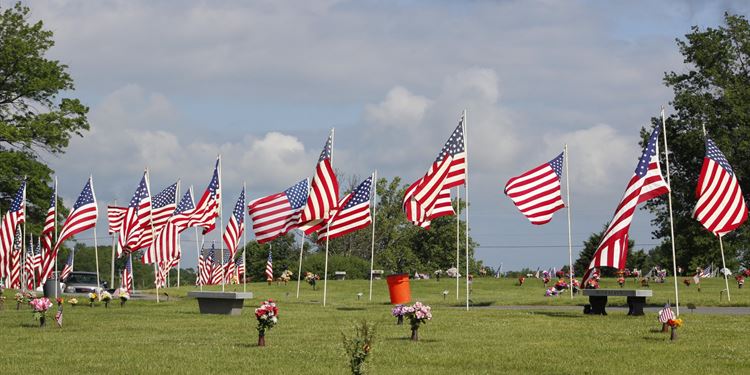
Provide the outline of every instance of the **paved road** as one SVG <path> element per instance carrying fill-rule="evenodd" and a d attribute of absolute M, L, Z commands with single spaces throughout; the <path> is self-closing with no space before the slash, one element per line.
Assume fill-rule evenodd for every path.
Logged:
<path fill-rule="evenodd" d="M 750 315 L 750 307 L 698 307 L 694 310 L 690 310 L 683 306 L 681 306 L 681 313 L 713 314 L 730 315 Z M 539 306 L 529 305 L 520 305 L 516 306 L 476 306 L 471 308 L 476 309 L 486 309 L 509 310 L 569 310 L 582 312 L 583 308 L 582 306 L 555 306 L 543 305 Z M 656 314 L 662 307 L 645 307 L 644 312 Z M 607 311 L 627 311 L 627 307 L 607 306 Z"/>

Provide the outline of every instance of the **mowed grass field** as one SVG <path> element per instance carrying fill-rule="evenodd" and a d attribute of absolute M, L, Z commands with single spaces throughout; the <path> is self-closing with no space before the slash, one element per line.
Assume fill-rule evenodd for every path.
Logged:
<path fill-rule="evenodd" d="M 198 314 L 197 301 L 183 296 L 194 288 L 168 289 L 169 301 L 132 300 L 122 309 L 116 301 L 109 308 L 81 306 L 71 308 L 66 302 L 63 330 L 51 323 L 41 330 L 27 306 L 16 312 L 13 291 L 6 291 L 5 309 L 0 312 L 0 374 L 38 373 L 187 373 L 344 374 L 348 372 L 341 344 L 341 332 L 350 332 L 353 323 L 364 318 L 377 324 L 376 341 L 367 366 L 369 374 L 385 374 L 400 371 L 422 371 L 432 373 L 509 374 L 550 373 L 562 374 L 745 373 L 750 366 L 750 315 L 709 315 L 680 311 L 686 325 L 678 330 L 679 340 L 670 343 L 669 335 L 657 332 L 660 327 L 653 312 L 641 317 L 627 317 L 623 311 L 613 309 L 608 316 L 584 316 L 579 309 L 549 309 L 500 310 L 491 305 L 584 305 L 587 297 L 545 297 L 541 281 L 532 279 L 520 288 L 510 279 L 476 279 L 471 298 L 478 306 L 469 311 L 457 306 L 455 280 L 411 280 L 412 298 L 432 305 L 434 319 L 420 329 L 420 342 L 411 342 L 408 324 L 397 326 L 390 314 L 386 281 L 375 281 L 373 301 L 368 301 L 368 281 L 329 281 L 327 307 L 322 306 L 322 280 L 315 291 L 303 283 L 299 300 L 295 298 L 296 283 L 285 285 L 247 284 L 256 298 L 246 301 L 243 316 L 236 317 Z M 277 299 L 280 309 L 280 324 L 267 334 L 267 347 L 259 348 L 252 309 L 265 298 Z M 723 280 L 713 279 L 702 282 L 702 291 L 681 284 L 681 302 L 703 306 L 719 306 L 719 292 L 723 287 Z M 648 301 L 656 306 L 673 297 L 671 280 L 664 284 L 651 284 L 655 296 Z M 732 306 L 750 306 L 750 294 L 731 283 Z M 610 298 L 610 305 L 624 304 L 624 298 Z M 615 286 L 614 280 L 604 280 L 604 286 Z M 227 286 L 227 290 L 242 290 L 242 286 Z M 460 284 L 463 302 L 465 286 Z M 450 293 L 443 299 L 444 289 Z"/>

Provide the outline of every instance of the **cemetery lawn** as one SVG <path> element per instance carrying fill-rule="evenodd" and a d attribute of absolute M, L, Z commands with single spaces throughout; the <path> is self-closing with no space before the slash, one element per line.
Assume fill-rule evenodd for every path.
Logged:
<path fill-rule="evenodd" d="M 653 311 L 642 317 L 627 317 L 624 311 L 611 309 L 609 316 L 584 316 L 579 308 L 554 310 L 531 307 L 521 310 L 496 309 L 493 305 L 579 305 L 587 304 L 587 297 L 543 297 L 544 290 L 540 280 L 528 279 L 524 286 L 515 286 L 516 279 L 476 279 L 471 298 L 478 306 L 468 312 L 457 305 L 464 301 L 465 284 L 461 284 L 461 302 L 456 302 L 456 280 L 411 280 L 413 299 L 432 305 L 434 319 L 420 328 L 420 342 L 411 342 L 408 322 L 398 327 L 391 316 L 385 281 L 375 281 L 372 302 L 368 301 L 368 281 L 329 281 L 327 307 L 322 307 L 322 280 L 315 291 L 307 284 L 302 284 L 300 300 L 295 299 L 296 283 L 287 285 L 247 284 L 257 298 L 246 301 L 242 317 L 199 315 L 196 301 L 184 296 L 192 287 L 166 289 L 170 301 L 131 300 L 122 309 L 116 300 L 106 310 L 102 303 L 90 309 L 84 296 L 78 298 L 81 305 L 74 308 L 65 303 L 63 330 L 57 327 L 49 316 L 46 328 L 40 329 L 27 306 L 17 311 L 12 290 L 6 290 L 4 308 L 0 313 L 0 374 L 41 373 L 189 373 L 348 374 L 341 344 L 341 331 L 349 334 L 353 323 L 363 319 L 377 323 L 376 340 L 366 368 L 371 375 L 421 370 L 426 373 L 509 374 L 549 373 L 564 374 L 739 373 L 750 368 L 747 337 L 750 332 L 749 315 L 710 315 L 694 313 L 684 307 L 688 302 L 699 306 L 729 306 L 718 301 L 723 279 L 703 280 L 701 292 L 681 284 L 681 316 L 686 324 L 678 330 L 679 340 L 670 343 L 668 334 L 658 332 L 660 326 Z M 253 309 L 263 298 L 276 298 L 280 309 L 280 324 L 267 333 L 265 348 L 258 348 Z M 674 298 L 670 279 L 664 284 L 651 284 L 655 296 L 648 301 L 656 306 Z M 750 293 L 730 282 L 733 306 L 750 306 Z M 610 298 L 610 305 L 624 305 L 624 298 Z M 225 287 L 229 291 L 242 291 L 242 285 Z M 604 280 L 605 287 L 616 287 L 613 280 Z"/>

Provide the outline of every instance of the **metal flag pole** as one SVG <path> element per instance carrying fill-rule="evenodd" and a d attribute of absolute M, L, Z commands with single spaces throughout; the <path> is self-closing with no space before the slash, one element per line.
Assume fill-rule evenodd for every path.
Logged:
<path fill-rule="evenodd" d="M 465 179 L 465 197 L 466 201 L 465 216 L 465 250 L 466 288 L 466 310 L 469 310 L 469 252 L 469 189 L 468 146 L 467 137 L 468 139 L 467 128 L 467 111 L 463 110 L 463 136 L 465 156 L 465 170 L 466 174 Z"/>
<path fill-rule="evenodd" d="M 373 277 L 374 259 L 375 237 L 375 219 L 377 199 L 377 169 L 372 175 L 372 183 L 371 187 L 373 204 L 372 213 L 372 225 L 371 248 L 371 261 L 369 291 L 369 300 L 372 301 Z"/>
<path fill-rule="evenodd" d="M 731 300 L 728 283 L 728 278 L 726 270 L 726 266 L 724 253 L 723 246 L 722 235 L 718 235 L 720 247 L 722 260 L 722 264 L 723 268 L 722 268 L 721 272 L 724 276 L 727 295 L 728 302 L 731 302 Z"/>
<path fill-rule="evenodd" d="M 221 267 L 221 272 L 222 276 L 221 278 L 222 292 L 226 291 L 225 290 L 224 259 L 224 243 L 223 239 L 224 238 L 220 239 Z M 225 229 L 223 223 L 222 194 L 219 194 L 219 205 L 218 205 L 220 224 L 220 237 L 221 235 L 221 231 Z M 222 172 L 221 155 L 218 155 L 218 182 L 219 188 L 220 190 L 222 185 L 221 182 Z"/>
<path fill-rule="evenodd" d="M 673 213 L 671 196 L 672 192 L 670 178 L 669 154 L 668 150 L 666 126 L 664 105 L 661 109 L 662 130 L 665 147 L 664 151 L 665 153 L 665 158 L 667 182 L 669 188 L 668 195 L 668 203 L 670 222 L 670 238 L 672 254 L 675 297 L 675 304 L 676 314 L 678 317 L 680 313 L 679 306 L 679 296 L 677 276 L 676 255 L 674 235 L 674 230 Z"/>
<path fill-rule="evenodd" d="M 301 269 L 303 254 L 305 240 L 306 236 L 304 232 L 305 231 L 300 230 L 302 234 L 302 238 L 300 246 L 300 253 L 298 269 L 298 274 L 297 287 L 296 298 L 299 299 L 300 284 L 301 278 Z M 309 198 L 310 186 L 310 179 L 308 178 L 307 177 L 308 196 Z"/>
<path fill-rule="evenodd" d="M 572 235 L 571 212 L 570 187 L 569 186 L 569 160 L 568 147 L 566 143 L 564 146 L 564 157 L 566 184 L 566 197 L 568 225 L 569 265 L 569 285 L 570 295 L 573 299 L 573 274 L 574 276 L 572 257 Z"/>
<path fill-rule="evenodd" d="M 116 244 L 118 232 L 112 232 L 112 242 L 111 265 L 111 286 L 115 286 L 115 262 Z M 117 200 L 114 200 L 113 206 L 117 207 Z M 107 213 L 107 214 L 109 218 L 109 209 Z"/>
<path fill-rule="evenodd" d="M 201 252 L 202 242 L 199 242 L 198 228 L 194 226 L 195 237 L 196 249 L 198 258 L 197 259 L 201 257 Z M 193 186 L 191 185 L 189 189 L 190 193 L 191 201 L 194 208 L 195 206 L 193 192 Z M 199 283 L 200 291 L 204 290 L 203 289 L 203 283 Z M 198 269 L 198 277 L 200 280 L 200 269 Z"/>
<path fill-rule="evenodd" d="M 155 280 L 154 280 L 156 292 L 156 302 L 158 303 L 160 302 L 159 293 L 159 285 L 158 281 L 159 269 L 159 257 L 157 252 L 154 260 L 154 274 Z M 150 200 L 151 195 L 150 188 L 150 177 L 148 168 L 146 168 L 145 172 L 146 186 L 148 195 Z M 151 228 L 151 232 L 152 236 L 151 237 L 153 243 L 154 237 L 154 228 L 152 216 L 149 212 L 149 220 Z M 139 206 L 139 212 L 140 210 L 140 200 L 138 204 Z M 148 251 L 148 249 L 145 250 Z"/>
<path fill-rule="evenodd" d="M 243 270 L 245 270 L 245 273 L 242 278 L 243 284 L 243 292 L 246 292 L 246 279 L 245 275 L 247 271 L 246 262 L 247 232 L 247 207 L 243 207 L 243 224 L 245 227 L 243 231 Z M 243 190 L 247 195 L 246 188 L 246 184 L 243 180 Z M 238 278 L 239 280 L 239 271 L 237 271 Z M 247 205 L 248 201 L 245 201 L 245 205 Z"/>
<path fill-rule="evenodd" d="M 182 253 L 181 250 L 181 233 L 177 232 L 177 240 L 175 244 L 178 250 L 177 255 L 178 253 L 177 274 L 177 288 L 180 289 L 180 273 Z M 175 205 L 179 204 L 180 196 L 180 186 L 182 180 L 178 179 L 177 184 L 175 195 Z"/>
<path fill-rule="evenodd" d="M 100 287 L 100 274 L 99 269 L 98 246 L 98 242 L 97 237 L 96 224 L 93 228 L 94 240 L 95 259 L 97 279 L 97 288 L 101 288 Z M 96 200 L 93 183 L 93 178 L 90 174 L 90 185 L 93 198 L 95 203 Z M 101 290 L 97 289 L 98 292 L 97 295 L 98 300 L 101 301 Z M 96 205 L 97 213 L 97 219 L 98 217 L 98 205 Z"/>
<path fill-rule="evenodd" d="M 459 277 L 460 271 L 460 210 L 460 187 L 456 187 L 456 277 L 456 300 L 459 301 L 460 297 L 460 275 Z"/>
<path fill-rule="evenodd" d="M 324 285 L 323 306 L 326 307 L 327 295 L 327 280 L 328 276 L 327 272 L 328 268 L 329 246 L 329 236 L 328 236 L 330 224 L 330 220 L 326 220 L 329 222 L 326 225 L 326 250 L 325 255 L 324 278 Z M 333 164 L 333 150 L 335 133 L 335 129 L 331 129 L 331 141 L 330 160 L 332 166 Z M 338 196 L 334 198 L 335 202 L 339 201 L 338 200 Z M 330 213 L 326 212 L 326 216 Z"/>
<path fill-rule="evenodd" d="M 26 229 L 26 224 L 27 210 L 28 206 L 26 201 L 28 186 L 26 182 L 26 176 L 24 176 L 24 188 L 23 197 L 24 215 L 24 219 L 21 240 L 21 263 L 20 267 L 21 285 L 21 289 L 25 290 L 26 287 L 25 272 L 24 273 L 26 258 L 26 247 L 25 243 Z"/>
<path fill-rule="evenodd" d="M 54 199 L 54 206 L 55 204 L 54 213 L 54 218 L 53 222 L 54 230 L 54 241 L 51 245 L 53 252 L 57 241 L 57 216 L 58 212 L 57 210 L 58 202 L 57 189 L 58 185 L 57 176 L 55 176 Z M 52 255 L 54 256 L 53 263 L 54 261 L 55 272 L 53 277 L 55 281 L 55 298 L 58 299 L 59 280 L 57 258 L 57 252 L 55 251 Z"/>

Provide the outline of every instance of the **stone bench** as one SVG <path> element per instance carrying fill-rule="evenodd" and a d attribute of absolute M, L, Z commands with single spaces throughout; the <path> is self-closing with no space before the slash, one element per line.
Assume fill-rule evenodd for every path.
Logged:
<path fill-rule="evenodd" d="M 384 270 L 372 270 L 372 276 L 374 280 L 380 280 L 382 277 L 384 273 Z"/>
<path fill-rule="evenodd" d="M 334 272 L 334 279 L 339 280 L 345 280 L 346 276 L 346 272 L 344 271 L 338 271 Z"/>
<path fill-rule="evenodd" d="M 608 315 L 605 310 L 608 297 L 627 297 L 628 311 L 627 315 L 636 316 L 640 316 L 644 315 L 643 308 L 646 302 L 646 297 L 652 297 L 652 290 L 634 290 L 612 289 L 582 289 L 583 296 L 589 296 L 590 305 L 584 307 L 584 314 L 603 315 Z"/>
<path fill-rule="evenodd" d="M 188 292 L 188 297 L 193 297 L 198 300 L 199 310 L 201 314 L 213 314 L 236 315 L 240 315 L 243 308 L 244 300 L 253 298 L 253 292 L 235 292 L 195 291 Z"/>

